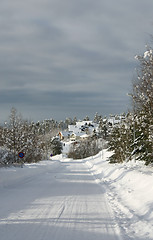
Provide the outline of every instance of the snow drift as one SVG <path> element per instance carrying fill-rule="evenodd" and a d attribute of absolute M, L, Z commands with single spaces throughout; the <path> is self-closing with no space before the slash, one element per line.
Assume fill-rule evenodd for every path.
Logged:
<path fill-rule="evenodd" d="M 105 185 L 107 192 L 108 199 L 112 206 L 114 210 L 116 218 L 123 232 L 125 232 L 129 238 L 134 239 L 153 239 L 153 169 L 148 166 L 145 166 L 144 163 L 139 161 L 135 162 L 134 160 L 126 163 L 120 164 L 109 164 L 108 159 L 112 153 L 106 150 L 102 150 L 104 151 L 95 156 L 87 159 L 85 161 L 96 180 L 100 184 Z"/>

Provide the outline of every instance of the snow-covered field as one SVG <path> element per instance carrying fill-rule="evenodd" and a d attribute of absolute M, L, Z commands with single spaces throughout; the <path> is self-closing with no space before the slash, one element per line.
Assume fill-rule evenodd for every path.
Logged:
<path fill-rule="evenodd" d="M 76 240 L 128 240 L 132 239 L 137 240 L 153 240 L 153 169 L 145 166 L 141 163 L 136 163 L 132 162 L 124 164 L 110 165 L 107 160 L 111 153 L 106 150 L 95 156 L 82 160 L 75 160 L 63 158 L 61 154 L 47 161 L 43 161 L 36 164 L 27 164 L 22 168 L 0 168 L 0 240 Z"/>

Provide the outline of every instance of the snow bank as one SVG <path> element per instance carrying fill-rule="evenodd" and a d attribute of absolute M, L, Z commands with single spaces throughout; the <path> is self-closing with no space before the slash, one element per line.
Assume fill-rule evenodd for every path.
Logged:
<path fill-rule="evenodd" d="M 119 164 L 109 164 L 108 159 L 112 153 L 106 150 L 102 150 L 104 151 L 95 156 L 87 159 L 85 161 L 96 180 L 100 184 L 105 185 L 108 199 L 115 213 L 116 218 L 123 232 L 126 232 L 130 239 L 138 239 L 149 240 L 153 239 L 153 169 L 141 162 L 136 162 L 132 161 L 127 163 Z"/>

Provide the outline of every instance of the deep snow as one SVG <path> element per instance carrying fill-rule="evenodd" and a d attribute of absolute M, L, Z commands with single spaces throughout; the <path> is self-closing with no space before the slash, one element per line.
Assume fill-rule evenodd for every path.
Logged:
<path fill-rule="evenodd" d="M 153 240 L 153 170 L 142 163 L 131 162 L 122 164 L 116 164 L 110 165 L 107 160 L 111 153 L 106 150 L 95 156 L 82 160 L 65 159 L 62 155 L 54 157 L 50 160 L 41 162 L 36 164 L 27 164 L 22 168 L 0 168 L 0 240 L 7 240 L 68 240 L 72 239 L 91 240 L 115 240 L 120 239 L 127 240 L 131 239 L 140 240 Z"/>
<path fill-rule="evenodd" d="M 95 156 L 85 161 L 89 167 L 96 180 L 100 185 L 105 186 L 108 200 L 111 205 L 115 215 L 117 221 L 123 234 L 130 237 L 126 239 L 132 239 L 153 240 L 153 169 L 149 166 L 145 166 L 143 162 L 135 162 L 134 160 L 126 163 L 118 164 L 109 164 L 107 160 L 112 153 L 106 150 L 102 150 L 104 151 Z"/>

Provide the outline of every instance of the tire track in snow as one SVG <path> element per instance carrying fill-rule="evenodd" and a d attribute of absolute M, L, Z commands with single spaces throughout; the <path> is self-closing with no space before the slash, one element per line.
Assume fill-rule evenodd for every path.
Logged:
<path fill-rule="evenodd" d="M 59 214 L 57 221 L 60 219 L 65 209 L 65 204 L 62 208 L 60 213 Z"/>
<path fill-rule="evenodd" d="M 18 183 L 19 187 L 17 199 L 27 198 L 27 194 L 33 194 L 32 202 L 25 201 L 23 205 L 19 204 L 22 209 L 15 208 L 13 212 L 3 219 L 6 222 L 0 223 L 1 240 L 51 240 L 49 239 L 58 240 L 117 240 L 121 239 L 116 229 L 116 224 L 113 219 L 110 208 L 107 203 L 105 192 L 95 181 L 88 169 L 84 166 L 83 161 L 70 161 L 68 162 L 62 162 L 62 167 L 60 166 L 54 171 L 50 171 L 46 168 L 47 175 L 43 173 L 36 178 L 31 178 L 30 182 L 25 184 L 24 187 L 26 191 L 21 191 L 21 187 Z M 13 191 L 9 191 L 8 197 L 11 199 Z M 56 179 L 54 177 L 56 171 Z M 3 228 L 5 225 L 6 229 Z"/>

